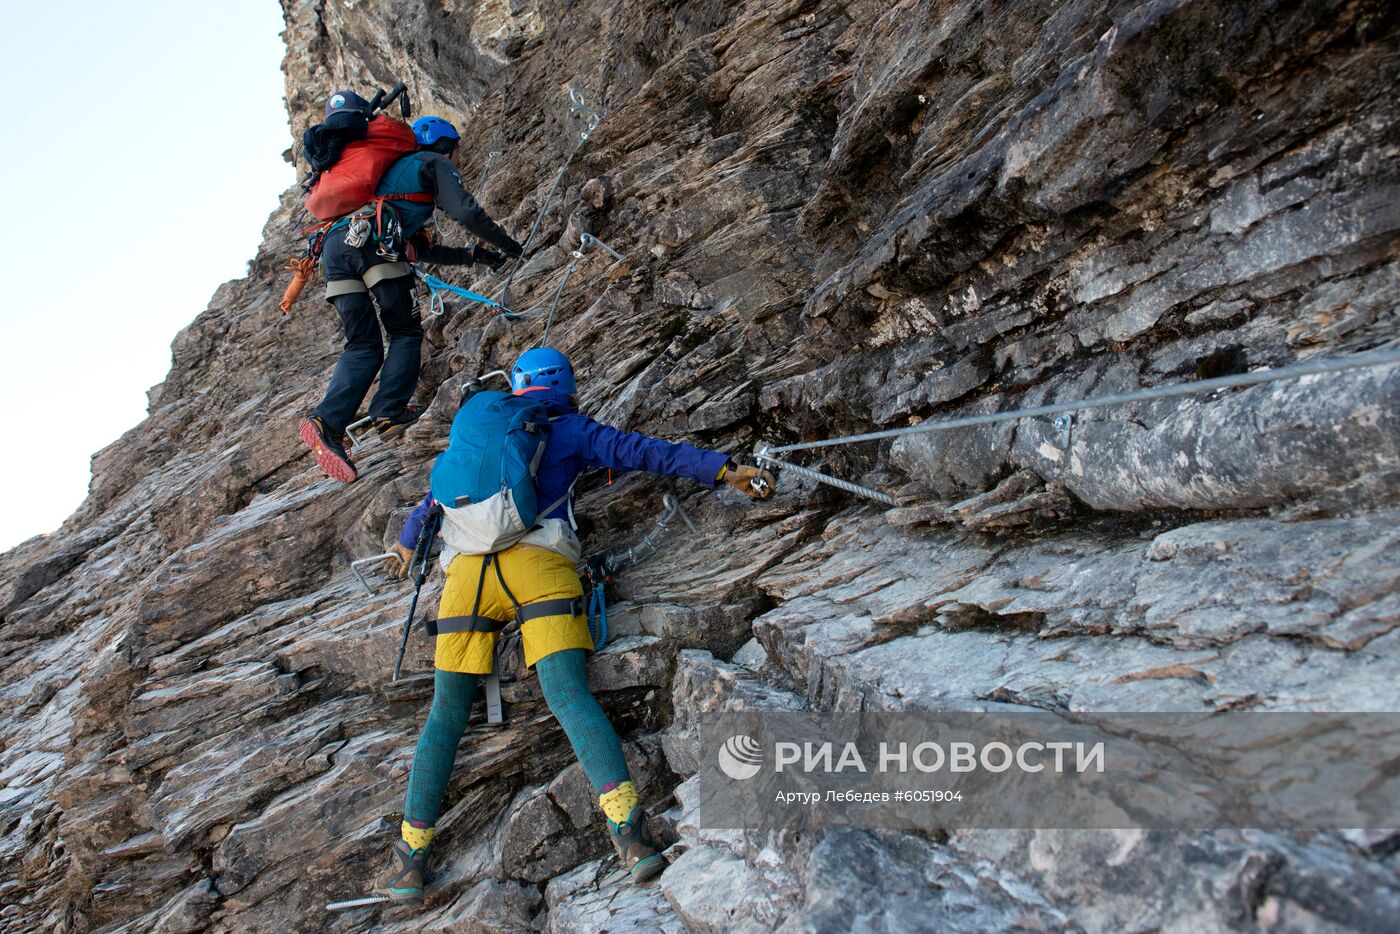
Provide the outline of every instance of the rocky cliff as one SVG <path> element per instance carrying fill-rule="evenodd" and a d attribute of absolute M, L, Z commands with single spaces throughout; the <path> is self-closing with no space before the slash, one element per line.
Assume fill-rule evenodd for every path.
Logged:
<path fill-rule="evenodd" d="M 294 434 L 296 416 L 318 398 L 340 345 L 336 321 L 313 293 L 287 318 L 275 307 L 297 239 L 298 192 L 284 193 L 247 278 L 226 284 L 174 343 L 174 362 L 143 423 L 94 458 L 90 498 L 64 526 L 1 557 L 0 928 L 6 931 L 1029 930 L 1388 930 L 1400 915 L 1397 833 L 1034 831 L 752 833 L 707 831 L 695 818 L 696 719 L 715 708 L 976 708 L 1073 710 L 1400 710 L 1400 366 L 1082 413 L 1063 431 L 1047 417 L 826 450 L 801 462 L 896 495 L 893 509 L 788 476 L 767 504 L 638 476 L 591 480 L 578 503 L 591 551 L 635 545 L 673 491 L 700 530 L 669 529 L 658 553 L 619 575 L 611 645 L 590 664 L 593 685 L 619 727 L 674 864 L 654 887 L 619 890 L 591 793 L 531 679 L 510 686 L 508 728 L 472 727 L 453 775 L 426 912 L 323 913 L 324 902 L 359 894 L 382 862 L 430 689 L 428 644 L 413 642 L 405 681 L 386 684 L 409 591 L 386 583 L 365 597 L 348 562 L 381 551 L 422 489 L 464 379 L 502 365 L 541 336 L 540 316 L 510 322 L 465 302 L 430 320 L 419 398 L 433 407 L 399 448 L 360 447 L 361 481 L 347 488 L 321 477 Z M 306 126 L 331 88 L 409 83 L 418 108 L 465 126 L 469 185 L 499 149 L 478 197 L 522 239 L 585 125 L 568 108 L 571 85 L 605 117 L 573 158 L 509 297 L 516 309 L 547 309 L 584 231 L 621 253 L 585 252 L 561 295 L 551 338 L 579 362 L 585 409 L 610 423 L 729 451 L 1094 395 L 1374 348 L 1395 339 L 1400 253 L 1397 14 L 1381 0 L 1115 2 L 524 0 L 284 0 L 291 123 Z"/>

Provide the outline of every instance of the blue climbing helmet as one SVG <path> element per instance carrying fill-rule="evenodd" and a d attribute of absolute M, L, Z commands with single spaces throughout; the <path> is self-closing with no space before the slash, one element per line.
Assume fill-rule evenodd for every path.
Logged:
<path fill-rule="evenodd" d="M 518 393 L 525 390 L 545 388 L 553 389 L 565 396 L 573 396 L 576 392 L 575 377 L 569 360 L 563 353 L 553 348 L 542 347 L 528 350 L 517 360 L 511 375 L 512 389 Z"/>
<path fill-rule="evenodd" d="M 435 116 L 423 116 L 414 121 L 412 125 L 412 131 L 419 146 L 430 146 L 441 139 L 460 140 L 460 135 L 456 129 L 450 122 Z"/>

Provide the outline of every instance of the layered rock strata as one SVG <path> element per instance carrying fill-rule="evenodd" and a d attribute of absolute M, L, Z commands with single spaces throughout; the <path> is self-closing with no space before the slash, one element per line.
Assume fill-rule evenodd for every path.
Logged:
<path fill-rule="evenodd" d="M 933 837 L 875 829 L 806 834 L 708 830 L 697 814 L 698 722 L 717 709 L 1400 710 L 1400 439 L 1397 366 L 1082 413 L 1067 431 L 1038 418 L 798 455 L 803 463 L 892 493 L 892 510 L 790 477 L 768 504 L 642 477 L 590 478 L 578 504 L 591 552 L 635 545 L 672 491 L 698 525 L 618 577 L 612 644 L 591 662 L 589 678 L 619 730 L 672 865 L 655 887 L 620 888 L 593 797 L 533 679 L 510 686 L 507 728 L 472 727 L 447 796 L 426 910 L 325 914 L 323 903 L 363 892 L 387 848 L 430 687 L 430 647 L 414 641 L 403 682 L 386 684 L 409 594 L 402 585 L 361 593 L 348 562 L 381 551 L 424 486 L 463 381 L 507 362 L 541 336 L 543 315 L 510 322 L 463 302 L 430 319 L 420 399 L 432 407 L 399 448 L 363 445 L 353 487 L 322 478 L 295 436 L 295 420 L 321 393 L 340 344 L 334 317 L 313 294 L 286 318 L 276 308 L 301 204 L 285 192 L 246 278 L 226 284 L 175 342 L 170 375 L 150 393 L 150 417 L 94 458 L 90 497 L 62 529 L 1 556 L 0 926 L 4 931 L 521 930 L 1389 930 L 1400 913 L 1395 832 L 959 831 Z M 556 310 L 550 338 L 578 362 L 584 408 L 606 422 L 744 455 L 755 447 L 1127 390 L 1371 349 L 1395 341 L 1400 260 L 1396 14 L 1379 0 L 1229 4 L 1214 0 L 1034 3 L 621 0 L 405 3 L 285 1 L 287 108 L 300 129 L 332 88 L 408 81 L 418 107 L 463 125 L 470 183 L 499 149 L 478 198 L 523 239 L 583 128 L 568 107 L 571 86 L 606 117 L 573 157 L 508 298 L 515 309 L 547 311 L 584 231 L 615 247 L 580 257 Z M 454 281 L 489 292 L 500 280 L 455 273 Z"/>

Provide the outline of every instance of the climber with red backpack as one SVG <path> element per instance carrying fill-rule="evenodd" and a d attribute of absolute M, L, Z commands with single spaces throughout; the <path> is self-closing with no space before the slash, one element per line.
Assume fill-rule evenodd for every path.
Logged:
<path fill-rule="evenodd" d="M 483 211 L 464 187 L 452 159 L 461 137 L 449 122 L 437 117 L 420 117 L 410 128 L 386 115 L 373 116 L 375 105 L 350 91 L 338 91 L 326 103 L 326 122 L 306 134 L 307 152 L 320 143 L 329 166 L 314 175 L 306 207 L 326 222 L 313 239 L 327 283 L 327 300 L 334 305 L 344 327 L 345 345 L 322 401 L 299 422 L 298 433 L 328 477 L 349 483 L 358 475 L 344 444 L 345 429 L 354 419 L 377 374 L 380 384 L 367 413 L 382 440 L 393 440 L 421 414 L 409 404 L 419 376 L 423 330 L 413 297 L 414 278 L 410 262 L 463 265 L 476 262 L 494 269 L 522 252 L 521 246 Z M 439 207 L 472 234 L 496 248 L 433 245 L 424 229 Z M 389 340 L 386 354 L 380 332 L 381 322 Z"/>
<path fill-rule="evenodd" d="M 436 640 L 434 697 L 409 777 L 401 834 L 373 896 L 346 905 L 387 901 L 420 904 L 428 849 L 477 689 L 485 682 L 490 708 L 498 637 L 511 622 L 520 625 L 525 665 L 536 669 L 546 703 L 559 722 L 596 793 L 621 861 L 633 882 L 647 881 L 667 866 L 649 836 L 617 734 L 586 684 L 585 659 L 595 648 L 583 604 L 583 588 L 575 567 L 582 552 L 573 521 L 572 495 L 579 473 L 590 468 L 642 470 L 665 476 L 690 478 L 712 488 L 722 481 L 755 499 L 772 495 L 774 477 L 759 468 L 736 465 L 726 454 L 611 428 L 578 412 L 575 379 L 568 357 L 553 348 L 536 348 L 521 355 L 510 376 L 513 392 L 485 391 L 470 383 L 452 426 L 449 444 L 431 468 L 431 491 L 407 519 L 396 548 L 405 574 L 424 522 L 439 521 L 446 581 L 436 621 L 428 629 Z"/>

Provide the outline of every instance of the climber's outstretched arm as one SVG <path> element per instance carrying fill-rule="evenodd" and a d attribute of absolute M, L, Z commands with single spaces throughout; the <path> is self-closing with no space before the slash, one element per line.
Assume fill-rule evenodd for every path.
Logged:
<path fill-rule="evenodd" d="M 495 247 L 510 257 L 520 256 L 523 248 L 484 211 L 462 184 L 459 172 L 449 159 L 440 155 L 432 155 L 425 159 L 424 173 L 431 173 L 430 181 L 434 189 L 437 206 L 459 223 L 470 233 Z"/>
<path fill-rule="evenodd" d="M 568 418 L 568 429 L 575 434 L 579 454 L 584 466 L 626 470 L 641 470 L 664 476 L 689 478 L 713 488 L 720 480 L 724 480 L 749 495 L 758 498 L 765 498 L 772 493 L 772 476 L 755 468 L 737 466 L 723 452 L 707 451 L 685 443 L 669 442 L 605 425 L 585 416 L 577 415 Z M 767 482 L 754 485 L 751 480 L 761 476 Z"/>
<path fill-rule="evenodd" d="M 438 265 L 468 265 L 476 263 L 485 265 L 494 270 L 500 268 L 508 259 L 505 254 L 480 245 L 468 247 L 454 247 L 430 243 L 429 239 L 421 234 L 414 237 L 415 257 L 416 261 Z"/>

